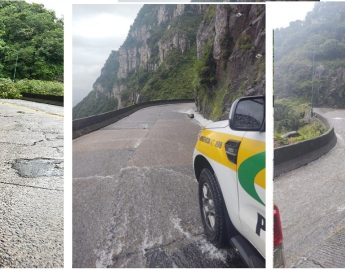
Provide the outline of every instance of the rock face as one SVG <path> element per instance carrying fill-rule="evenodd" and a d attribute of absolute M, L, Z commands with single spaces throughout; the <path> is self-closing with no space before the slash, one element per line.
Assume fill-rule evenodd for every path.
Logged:
<path fill-rule="evenodd" d="M 131 28 L 125 41 L 118 51 L 113 51 L 110 55 L 103 68 L 100 76 L 96 81 L 90 94 L 74 108 L 74 119 L 106 111 L 97 106 L 97 111 L 87 108 L 94 104 L 101 102 L 95 98 L 107 99 L 106 109 L 117 109 L 139 102 L 156 99 L 189 98 L 195 98 L 201 112 L 207 116 L 216 119 L 222 117 L 227 106 L 236 97 L 241 94 L 258 94 L 264 92 L 265 21 L 264 6 L 257 5 L 145 5 L 140 11 Z M 219 106 L 216 110 L 211 106 Z"/>
<path fill-rule="evenodd" d="M 205 115 L 213 119 L 226 119 L 232 102 L 236 98 L 243 95 L 255 95 L 264 94 L 265 90 L 265 11 L 263 6 L 259 5 L 218 5 L 209 7 L 215 9 L 215 16 L 207 23 L 204 22 L 199 29 L 197 37 L 197 54 L 200 59 L 209 53 L 206 66 L 211 67 L 208 74 L 205 74 L 201 71 L 200 77 L 212 76 L 208 83 L 201 82 L 197 89 L 196 96 L 197 104 L 200 111 Z"/>
<path fill-rule="evenodd" d="M 313 102 L 314 106 L 345 108 L 345 58 L 344 27 L 342 27 L 345 16 L 345 6 L 341 3 L 332 2 L 334 3 L 317 3 L 312 11 L 309 13 L 304 21 L 298 21 L 290 23 L 289 27 L 276 30 L 274 51 L 275 55 L 274 72 L 274 90 L 278 98 L 294 98 L 309 103 Z"/>

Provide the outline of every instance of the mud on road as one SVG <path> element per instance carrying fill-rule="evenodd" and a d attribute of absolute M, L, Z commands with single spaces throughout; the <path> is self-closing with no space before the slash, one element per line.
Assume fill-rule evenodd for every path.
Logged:
<path fill-rule="evenodd" d="M 19 100 L 0 100 L 0 225 L 0 267 L 41 267 L 63 267 L 63 131 L 63 108 L 55 106 Z"/>
<path fill-rule="evenodd" d="M 197 186 L 192 167 L 192 154 L 200 127 L 197 123 L 182 112 L 193 108 L 194 104 L 178 104 L 152 107 L 141 110 L 107 127 L 74 140 L 73 149 L 73 267 L 240 267 L 244 266 L 234 249 L 220 250 L 216 248 L 205 239 L 199 212 Z"/>

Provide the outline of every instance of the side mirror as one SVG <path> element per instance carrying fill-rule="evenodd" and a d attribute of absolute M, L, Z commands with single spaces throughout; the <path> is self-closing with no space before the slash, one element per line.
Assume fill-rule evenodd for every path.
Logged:
<path fill-rule="evenodd" d="M 244 97 L 236 100 L 233 104 L 230 111 L 229 120 L 229 125 L 232 130 L 245 131 L 258 131 L 262 132 L 265 131 L 265 96 L 252 96 L 250 97 Z"/>

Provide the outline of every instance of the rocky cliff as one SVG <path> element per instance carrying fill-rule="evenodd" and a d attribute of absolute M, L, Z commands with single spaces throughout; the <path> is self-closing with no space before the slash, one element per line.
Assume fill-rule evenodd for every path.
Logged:
<path fill-rule="evenodd" d="M 229 104 L 237 97 L 244 94 L 250 95 L 264 93 L 265 56 L 265 10 L 263 5 L 145 5 L 140 11 L 131 28 L 125 41 L 118 51 L 112 51 L 103 68 L 100 76 L 93 85 L 93 91 L 73 109 L 74 118 L 84 117 L 113 109 L 118 109 L 136 103 L 156 99 L 195 98 L 200 111 L 208 117 L 218 119 L 225 116 Z"/>
<path fill-rule="evenodd" d="M 309 103 L 313 102 L 313 106 L 345 107 L 345 29 L 344 25 L 345 13 L 345 5 L 342 3 L 316 3 L 314 9 L 309 13 L 304 21 L 297 21 L 290 23 L 289 27 L 276 30 L 274 35 L 275 39 L 274 54 L 275 52 L 274 89 L 278 98 L 294 98 Z"/>

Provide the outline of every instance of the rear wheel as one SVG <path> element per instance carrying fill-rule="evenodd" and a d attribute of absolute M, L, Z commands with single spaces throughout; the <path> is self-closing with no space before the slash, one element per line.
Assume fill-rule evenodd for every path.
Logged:
<path fill-rule="evenodd" d="M 224 247 L 228 242 L 228 235 L 226 223 L 226 219 L 227 215 L 226 210 L 221 191 L 218 184 L 217 180 L 213 172 L 208 168 L 204 168 L 201 172 L 199 178 L 199 202 L 202 220 L 206 235 L 208 240 L 216 246 L 219 247 Z"/>

